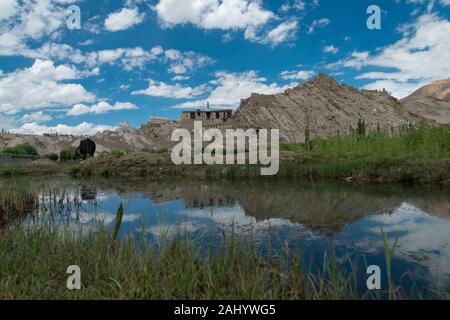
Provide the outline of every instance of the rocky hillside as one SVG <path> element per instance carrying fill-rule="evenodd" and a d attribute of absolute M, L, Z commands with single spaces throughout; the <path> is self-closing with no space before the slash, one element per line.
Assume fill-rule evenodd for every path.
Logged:
<path fill-rule="evenodd" d="M 306 125 L 308 122 L 312 137 L 323 137 L 349 133 L 351 127 L 356 128 L 359 119 L 364 119 L 369 130 L 376 130 L 378 123 L 383 130 L 388 130 L 392 127 L 398 127 L 409 122 L 418 123 L 422 121 L 420 117 L 407 109 L 395 98 L 391 96 L 385 91 L 362 91 L 346 85 L 338 83 L 332 78 L 324 74 L 320 74 L 316 79 L 304 83 L 283 93 L 272 95 L 253 94 L 249 99 L 242 100 L 236 115 L 236 120 L 241 128 L 279 128 L 282 142 L 304 142 Z"/>
<path fill-rule="evenodd" d="M 43 155 L 48 154 L 54 152 L 58 152 L 62 149 L 68 146 L 75 145 L 77 138 L 69 136 L 52 136 L 30 135 L 10 134 L 4 133 L 0 135 L 0 150 L 1 150 L 7 147 L 12 147 L 21 144 L 29 144 L 35 147 L 39 153 L 39 154 Z"/>
<path fill-rule="evenodd" d="M 170 139 L 172 130 L 180 125 L 174 121 L 166 121 L 161 123 L 149 123 L 137 129 L 126 122 L 120 123 L 115 131 L 106 131 L 98 133 L 90 138 L 96 142 L 98 154 L 104 151 L 109 152 L 116 149 L 133 151 L 140 150 L 152 150 L 171 147 Z M 29 144 L 35 147 L 41 155 L 52 153 L 59 153 L 59 151 L 70 146 L 77 147 L 83 138 L 81 137 L 57 135 L 50 136 L 34 135 L 27 135 L 3 133 L 0 136 L 0 150 L 20 144 Z"/>
<path fill-rule="evenodd" d="M 450 123 L 450 78 L 445 80 L 436 81 L 428 85 L 421 88 L 408 97 L 407 97 L 400 101 L 411 111 L 418 114 L 427 119 L 433 120 L 441 124 L 445 124 Z"/>

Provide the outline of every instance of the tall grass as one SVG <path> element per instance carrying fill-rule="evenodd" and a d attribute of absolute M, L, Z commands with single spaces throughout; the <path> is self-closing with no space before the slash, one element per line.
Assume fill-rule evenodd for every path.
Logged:
<path fill-rule="evenodd" d="M 5 214 L 23 214 L 31 211 L 36 208 L 38 201 L 38 189 L 31 186 L 31 184 L 23 180 L 8 179 L 6 183 L 2 184 L 0 188 L 0 212 L 3 212 Z"/>
<path fill-rule="evenodd" d="M 341 158 L 351 159 L 355 158 L 392 158 L 407 157 L 427 159 L 435 159 L 450 158 L 450 124 L 445 126 L 433 127 L 422 126 L 418 128 L 409 128 L 403 129 L 394 134 L 379 132 L 374 132 L 367 135 L 360 135 L 354 134 L 347 136 L 337 136 L 329 138 L 320 138 L 314 139 L 311 143 L 313 151 L 309 151 L 303 144 L 288 144 L 283 146 L 284 149 L 302 155 L 312 154 L 336 159 Z"/>

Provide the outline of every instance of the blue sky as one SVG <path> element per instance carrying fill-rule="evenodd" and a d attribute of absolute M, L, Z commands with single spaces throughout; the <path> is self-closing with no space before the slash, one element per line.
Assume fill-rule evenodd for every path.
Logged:
<path fill-rule="evenodd" d="M 0 4 L 0 128 L 23 133 L 57 132 L 83 134 L 113 128 L 124 119 L 136 127 L 148 122 L 149 116 L 162 116 L 175 119 L 182 110 L 203 106 L 208 99 L 215 108 L 236 108 L 241 98 L 247 98 L 253 92 L 270 94 L 282 91 L 324 72 L 341 81 L 359 88 L 378 89 L 385 88 L 400 99 L 426 83 L 450 77 L 450 0 L 387 0 L 381 1 L 349 0 L 156 0 L 95 0 L 2 0 Z M 369 30 L 366 25 L 368 6 L 376 4 L 382 9 L 381 30 Z M 66 22 L 69 16 L 68 8 L 74 4 L 80 9 L 81 29 L 69 28 Z"/>

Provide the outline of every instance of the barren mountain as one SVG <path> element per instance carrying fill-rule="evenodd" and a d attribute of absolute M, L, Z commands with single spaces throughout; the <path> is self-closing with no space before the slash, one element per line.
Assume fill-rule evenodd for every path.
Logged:
<path fill-rule="evenodd" d="M 356 128 L 359 119 L 365 119 L 367 130 L 377 130 L 378 123 L 382 130 L 388 130 L 392 127 L 398 127 L 410 122 L 417 123 L 421 121 L 420 117 L 407 109 L 395 98 L 391 96 L 385 91 L 377 91 L 359 90 L 344 84 L 337 83 L 334 79 L 324 74 L 320 74 L 316 79 L 304 83 L 283 93 L 272 95 L 253 94 L 249 99 L 242 100 L 236 115 L 238 126 L 242 128 L 269 128 L 280 129 L 280 137 L 283 142 L 304 142 L 306 125 L 308 121 L 311 137 L 323 137 L 349 133 L 351 127 Z"/>
<path fill-rule="evenodd" d="M 42 155 L 58 151 L 66 147 L 74 144 L 77 138 L 69 136 L 52 136 L 32 135 L 10 134 L 6 133 L 2 133 L 0 136 L 0 150 L 1 150 L 7 147 L 12 147 L 21 144 L 29 144 L 35 147 L 40 154 Z"/>
<path fill-rule="evenodd" d="M 427 119 L 433 120 L 441 124 L 445 124 L 450 123 L 450 78 L 445 80 L 436 81 L 419 89 L 411 95 L 401 100 L 401 103 L 405 105 L 408 109 L 417 114 L 418 114 Z"/>

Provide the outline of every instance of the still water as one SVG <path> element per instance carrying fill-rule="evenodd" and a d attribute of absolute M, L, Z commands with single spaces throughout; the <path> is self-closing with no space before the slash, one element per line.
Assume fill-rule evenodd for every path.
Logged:
<path fill-rule="evenodd" d="M 398 244 L 393 261 L 393 278 L 395 283 L 403 286 L 406 291 L 430 286 L 450 293 L 450 190 L 443 188 L 391 186 L 372 186 L 342 183 L 312 183 L 285 181 L 269 182 L 232 182 L 226 181 L 196 182 L 98 181 L 81 181 L 62 178 L 52 185 L 64 185 L 68 192 L 80 200 L 81 210 L 72 212 L 70 218 L 89 227 L 93 222 L 101 220 L 107 228 L 113 228 L 117 209 L 122 202 L 124 206 L 124 216 L 120 232 L 122 236 L 133 234 L 137 240 L 144 234 L 147 240 L 156 243 L 162 238 L 184 235 L 209 244 L 219 242 L 230 230 L 244 237 L 250 237 L 262 252 L 285 250 L 286 246 L 293 251 L 302 254 L 304 260 L 312 264 L 323 260 L 324 252 L 333 252 L 344 265 L 350 258 L 356 258 L 361 267 L 357 275 L 365 285 L 367 265 L 377 264 L 385 271 L 385 261 L 381 228 L 387 234 L 390 244 L 398 237 Z"/>

